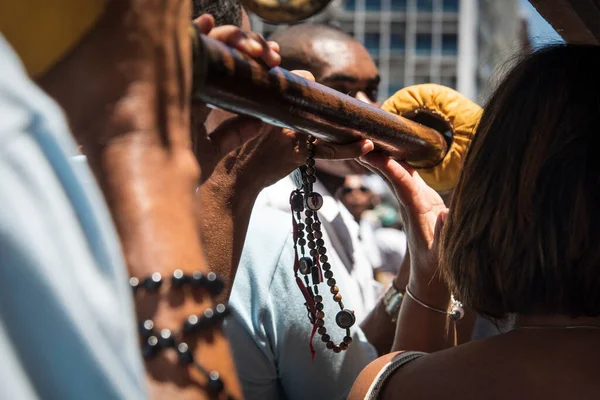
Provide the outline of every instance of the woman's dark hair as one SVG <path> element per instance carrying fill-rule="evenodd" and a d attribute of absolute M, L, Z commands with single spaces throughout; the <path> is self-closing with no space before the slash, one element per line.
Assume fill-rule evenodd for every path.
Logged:
<path fill-rule="evenodd" d="M 465 305 L 486 316 L 502 317 L 510 313 L 547 315 L 600 316 L 600 47 L 579 45 L 556 45 L 535 52 L 524 59 L 510 72 L 493 95 L 485 108 L 453 197 L 442 237 L 441 267 L 454 293 Z"/>

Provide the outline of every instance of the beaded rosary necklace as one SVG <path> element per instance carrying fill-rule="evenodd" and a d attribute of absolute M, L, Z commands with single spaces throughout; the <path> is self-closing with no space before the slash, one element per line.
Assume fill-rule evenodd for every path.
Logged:
<path fill-rule="evenodd" d="M 317 331 L 327 348 L 336 353 L 347 350 L 352 341 L 350 328 L 354 325 L 356 319 L 353 311 L 345 308 L 329 262 L 321 228 L 321 224 L 318 213 L 324 202 L 323 197 L 313 190 L 313 184 L 317 181 L 315 175 L 316 171 L 314 158 L 315 138 L 309 135 L 306 145 L 308 152 L 305 165 L 299 168 L 294 172 L 293 176 L 297 189 L 290 194 L 290 204 L 292 213 L 293 235 L 295 256 L 294 269 L 297 284 L 305 299 L 305 306 L 308 312 L 308 318 L 313 327 L 310 338 L 310 349 L 314 359 L 316 353 L 313 344 L 314 335 Z M 339 328 L 346 331 L 342 342 L 336 344 L 328 333 L 324 323 L 325 314 L 324 312 L 323 297 L 319 292 L 319 286 L 325 279 L 334 301 L 338 304 L 340 311 L 336 314 L 335 321 Z M 304 211 L 304 220 L 301 219 Z"/>

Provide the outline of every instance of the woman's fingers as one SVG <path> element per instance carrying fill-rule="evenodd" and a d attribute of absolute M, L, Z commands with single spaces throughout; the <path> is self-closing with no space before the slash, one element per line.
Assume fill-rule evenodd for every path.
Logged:
<path fill-rule="evenodd" d="M 315 79 L 312 73 L 308 71 L 304 70 L 292 70 L 291 73 L 299 76 L 307 80 L 314 82 L 315 80 Z"/>
<path fill-rule="evenodd" d="M 413 174 L 418 174 L 413 169 L 410 174 L 401 164 L 382 154 L 368 154 L 360 158 L 380 172 L 392 185 L 400 201 L 405 205 L 412 204 L 421 191 L 421 185 L 420 181 L 414 178 Z"/>
<path fill-rule="evenodd" d="M 315 158 L 334 160 L 355 159 L 367 154 L 374 149 L 374 145 L 372 141 L 367 139 L 348 144 L 334 144 L 323 142 L 319 140 L 315 141 Z"/>
<path fill-rule="evenodd" d="M 195 25 L 199 32 L 206 35 L 207 34 L 213 29 L 215 22 L 214 18 L 209 14 L 203 14 L 194 20 L 193 23 Z"/>

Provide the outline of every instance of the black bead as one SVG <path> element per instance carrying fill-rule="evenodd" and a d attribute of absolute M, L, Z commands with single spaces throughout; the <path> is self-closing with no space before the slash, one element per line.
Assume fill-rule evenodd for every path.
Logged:
<path fill-rule="evenodd" d="M 351 344 L 353 339 L 349 336 L 345 336 L 343 340 L 343 342 L 347 344 Z"/>
<path fill-rule="evenodd" d="M 320 259 L 321 263 L 327 263 L 328 261 L 328 257 L 325 255 L 321 255 Z"/>
<path fill-rule="evenodd" d="M 330 335 L 326 334 L 324 334 L 321 336 L 321 340 L 326 343 L 330 341 Z"/>
<path fill-rule="evenodd" d="M 329 280 L 328 278 L 327 285 L 331 287 L 336 285 L 336 280 L 334 278 L 330 278 Z"/>
<path fill-rule="evenodd" d="M 312 225 L 314 222 L 312 218 L 308 217 L 305 219 L 305 223 L 308 225 Z"/>
<path fill-rule="evenodd" d="M 187 365 L 193 363 L 193 356 L 188 346 L 185 342 L 181 342 L 177 347 L 178 357 L 180 364 L 185 365 Z"/>
<path fill-rule="evenodd" d="M 314 237 L 317 239 L 321 239 L 322 237 L 322 232 L 320 231 L 315 231 L 314 233 Z"/>
<path fill-rule="evenodd" d="M 230 312 L 228 308 L 223 304 L 218 304 L 215 308 L 215 319 L 217 322 L 221 322 L 228 316 Z"/>
<path fill-rule="evenodd" d="M 225 285 L 224 281 L 220 278 L 213 272 L 209 272 L 207 275 L 207 279 L 208 289 L 212 296 L 215 297 L 219 296 L 223 291 L 225 287 Z"/>
<path fill-rule="evenodd" d="M 318 250 L 319 254 L 321 255 L 325 255 L 327 251 L 326 247 L 320 247 Z"/>
<path fill-rule="evenodd" d="M 327 341 L 326 347 L 329 349 L 334 349 L 332 348 L 336 345 L 331 341 L 329 341 L 328 343 Z"/>
<path fill-rule="evenodd" d="M 158 340 L 159 339 L 155 336 L 151 336 L 143 343 L 142 348 L 142 353 L 144 360 L 148 360 L 155 356 L 159 349 Z"/>
<path fill-rule="evenodd" d="M 305 229 L 305 225 L 302 223 L 298 223 L 297 225 L 297 229 L 300 231 Z"/>
<path fill-rule="evenodd" d="M 324 274 L 324 276 L 327 280 L 328 279 L 333 277 L 333 272 L 330 270 L 326 270 Z"/>
<path fill-rule="evenodd" d="M 191 277 L 191 284 L 193 288 L 204 287 L 206 284 L 206 277 L 200 272 L 194 272 Z"/>
<path fill-rule="evenodd" d="M 314 151 L 308 151 L 307 154 L 307 160 L 309 159 L 313 159 L 315 155 Z"/>
<path fill-rule="evenodd" d="M 333 347 L 334 354 L 335 353 L 340 353 L 341 351 L 341 350 L 340 346 L 337 345 Z"/>
<path fill-rule="evenodd" d="M 185 322 L 183 328 L 183 332 L 187 334 L 191 333 L 197 328 L 199 324 L 199 320 L 198 316 L 194 315 L 190 315 Z"/>
<path fill-rule="evenodd" d="M 347 343 L 343 342 L 339 344 L 340 349 L 343 351 L 344 351 L 348 350 L 349 346 Z"/>
<path fill-rule="evenodd" d="M 317 311 L 321 311 L 325 308 L 324 307 L 323 303 L 317 303 L 316 302 L 315 307 Z"/>
<path fill-rule="evenodd" d="M 314 285 L 315 284 L 321 283 L 321 275 L 319 269 L 315 266 L 313 266 L 311 270 L 311 277 Z"/>
<path fill-rule="evenodd" d="M 315 146 L 314 143 L 310 143 L 310 142 L 306 144 L 306 148 L 309 150 L 314 150 Z"/>
<path fill-rule="evenodd" d="M 308 257 L 303 257 L 299 259 L 299 271 L 303 274 L 305 275 L 310 273 L 314 263 L 312 259 Z"/>
<path fill-rule="evenodd" d="M 306 165 L 309 166 L 314 166 L 315 164 L 315 160 L 312 158 L 306 160 Z"/>
<path fill-rule="evenodd" d="M 153 334 L 154 326 L 154 324 L 152 320 L 148 319 L 140 323 L 139 330 L 140 335 L 145 338 L 147 338 Z"/>
<path fill-rule="evenodd" d="M 224 388 L 224 385 L 217 371 L 211 371 L 208 377 L 207 387 L 208 391 L 214 394 L 216 394 L 222 392 Z"/>
<path fill-rule="evenodd" d="M 323 326 L 324 327 L 319 327 L 318 329 L 318 333 L 321 335 L 323 335 L 327 333 L 327 329 Z"/>
<path fill-rule="evenodd" d="M 296 234 L 298 238 L 304 238 L 304 232 L 302 231 L 298 231 Z"/>
<path fill-rule="evenodd" d="M 309 241 L 307 245 L 309 247 L 307 248 L 314 249 L 316 248 L 316 243 L 315 245 L 314 241 Z"/>
<path fill-rule="evenodd" d="M 324 240 L 322 239 L 317 239 L 316 242 L 317 246 L 321 247 L 324 246 Z"/>
<path fill-rule="evenodd" d="M 353 326 L 356 320 L 354 313 L 350 310 L 345 309 L 337 313 L 335 320 L 336 320 L 336 324 L 341 328 L 343 329 L 347 329 Z"/>
<path fill-rule="evenodd" d="M 160 273 L 156 272 L 149 277 L 145 279 L 143 283 L 143 287 L 149 291 L 155 291 L 159 289 L 162 283 L 162 277 Z"/>
<path fill-rule="evenodd" d="M 302 238 L 298 240 L 298 245 L 303 246 L 305 246 L 307 242 L 306 241 L 306 240 Z"/>
<path fill-rule="evenodd" d="M 313 175 L 309 176 L 307 176 L 307 181 L 310 183 L 315 183 L 316 181 L 316 177 Z"/>
<path fill-rule="evenodd" d="M 307 236 L 307 239 L 311 241 L 312 241 L 316 238 L 315 237 L 313 233 L 309 233 Z"/>
<path fill-rule="evenodd" d="M 292 209 L 295 212 L 300 212 L 304 210 L 304 203 L 302 195 L 298 193 L 296 193 L 291 197 L 290 201 Z"/>
<path fill-rule="evenodd" d="M 329 271 L 331 269 L 331 265 L 329 263 L 325 262 L 322 265 L 322 269 L 325 271 Z"/>
<path fill-rule="evenodd" d="M 181 269 L 178 269 L 174 271 L 172 276 L 171 283 L 174 288 L 179 288 L 183 286 L 186 282 L 187 281 L 187 277 L 183 272 Z"/>
<path fill-rule="evenodd" d="M 314 301 L 317 303 L 322 303 L 323 299 L 322 296 L 318 295 L 316 297 L 315 295 Z"/>
<path fill-rule="evenodd" d="M 314 231 L 320 231 L 321 225 L 320 223 L 316 222 L 314 223 L 312 223 L 311 226 Z"/>
<path fill-rule="evenodd" d="M 308 217 L 312 217 L 313 215 L 313 211 L 309 210 L 306 210 L 305 212 L 305 216 Z"/>
<path fill-rule="evenodd" d="M 173 336 L 170 330 L 168 329 L 163 329 L 160 333 L 159 339 L 159 343 L 161 347 L 162 348 L 166 348 L 175 347 L 175 341 Z"/>
<path fill-rule="evenodd" d="M 134 292 L 135 293 L 139 287 L 140 283 L 138 278 L 136 277 L 132 277 L 129 279 L 129 283 Z"/>
<path fill-rule="evenodd" d="M 318 253 L 316 249 L 311 249 L 310 251 L 310 255 L 313 257 L 318 257 Z"/>

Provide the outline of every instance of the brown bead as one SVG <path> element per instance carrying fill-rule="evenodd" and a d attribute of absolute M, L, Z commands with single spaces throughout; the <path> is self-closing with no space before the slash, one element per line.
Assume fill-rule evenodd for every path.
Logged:
<path fill-rule="evenodd" d="M 310 217 L 307 216 L 307 218 L 305 218 L 305 223 L 308 225 L 312 225 L 314 222 L 314 220 Z"/>
<path fill-rule="evenodd" d="M 325 262 L 322 265 L 322 269 L 325 271 L 329 271 L 331 269 L 331 265 L 329 263 Z"/>
<path fill-rule="evenodd" d="M 307 235 L 307 239 L 310 241 L 314 240 L 315 238 L 313 234 L 314 233 L 310 233 Z"/>
<path fill-rule="evenodd" d="M 311 251 L 310 249 L 310 255 L 313 257 L 318 257 L 318 253 L 316 249 L 312 249 Z"/>
<path fill-rule="evenodd" d="M 325 255 L 327 251 L 326 247 L 320 247 L 318 250 L 319 254 L 321 255 Z"/>
<path fill-rule="evenodd" d="M 343 340 L 344 343 L 348 344 L 348 345 L 352 343 L 353 338 L 349 336 L 345 336 Z"/>
<path fill-rule="evenodd" d="M 342 351 L 346 351 L 349 347 L 345 342 L 341 342 L 339 346 Z"/>
<path fill-rule="evenodd" d="M 307 244 L 305 243 L 307 243 L 305 239 L 302 238 L 298 240 L 298 245 L 303 246 Z"/>
<path fill-rule="evenodd" d="M 330 337 L 328 334 L 324 334 L 321 336 L 321 340 L 326 343 L 329 342 L 331 338 Z"/>
<path fill-rule="evenodd" d="M 307 159 L 311 159 L 314 158 L 315 154 L 314 151 L 310 151 L 310 149 L 307 153 Z"/>
<path fill-rule="evenodd" d="M 339 293 L 339 288 L 337 286 L 333 286 L 330 288 L 330 292 L 334 295 Z"/>
<path fill-rule="evenodd" d="M 313 211 L 311 210 L 305 210 L 305 216 L 308 217 L 312 217 L 313 215 Z"/>
<path fill-rule="evenodd" d="M 315 307 L 318 311 L 322 311 L 324 307 L 323 303 L 322 303 L 318 302 L 320 303 L 316 303 Z"/>
<path fill-rule="evenodd" d="M 319 327 L 320 327 L 324 325 L 324 320 L 319 318 L 315 320 L 315 325 Z"/>
<path fill-rule="evenodd" d="M 321 239 L 322 237 L 322 232 L 318 231 L 317 230 L 314 234 L 315 238 L 317 239 Z"/>
<path fill-rule="evenodd" d="M 334 353 L 340 353 L 341 351 L 341 350 L 340 346 L 335 345 L 333 348 Z"/>
<path fill-rule="evenodd" d="M 335 345 L 332 341 L 328 341 L 330 342 L 327 342 L 326 347 L 329 349 L 333 349 Z"/>
<path fill-rule="evenodd" d="M 324 274 L 324 276 L 327 280 L 328 279 L 333 277 L 333 272 L 330 270 L 326 270 Z"/>
<path fill-rule="evenodd" d="M 319 319 L 323 319 L 325 316 L 324 312 L 322 311 L 317 311 L 316 316 Z"/>
<path fill-rule="evenodd" d="M 328 262 L 328 257 L 325 255 L 321 255 L 320 260 L 323 264 L 324 263 Z"/>
<path fill-rule="evenodd" d="M 307 179 L 309 183 L 315 183 L 316 181 L 316 177 L 313 175 L 309 175 L 311 176 L 307 176 Z"/>
<path fill-rule="evenodd" d="M 318 329 L 318 333 L 321 335 L 323 335 L 327 333 L 327 329 L 323 326 L 324 327 L 319 327 Z"/>
<path fill-rule="evenodd" d="M 340 303 L 342 299 L 342 295 L 338 293 L 336 293 L 333 298 L 334 301 Z"/>
<path fill-rule="evenodd" d="M 315 160 L 311 158 L 310 158 L 306 160 L 306 164 L 307 166 L 311 166 L 311 167 L 315 165 Z"/>
<path fill-rule="evenodd" d="M 324 246 L 324 240 L 322 239 L 317 239 L 316 242 L 317 246 L 321 247 Z"/>
<path fill-rule="evenodd" d="M 314 249 L 316 248 L 316 243 L 315 245 L 314 241 L 309 241 L 307 245 L 309 247 L 307 248 Z"/>
<path fill-rule="evenodd" d="M 318 231 L 320 231 L 321 224 L 317 222 L 313 222 L 311 226 L 313 230 Z"/>
<path fill-rule="evenodd" d="M 331 279 L 328 279 L 327 283 L 328 287 L 329 285 L 330 287 L 335 286 L 336 282 L 337 281 L 333 278 L 329 278 Z"/>
<path fill-rule="evenodd" d="M 317 295 L 316 297 L 315 295 L 314 301 L 317 303 L 322 303 L 323 299 L 321 295 Z"/>
<path fill-rule="evenodd" d="M 308 166 L 306 169 L 306 174 L 309 175 L 313 175 L 315 172 L 315 168 L 311 166 Z"/>

